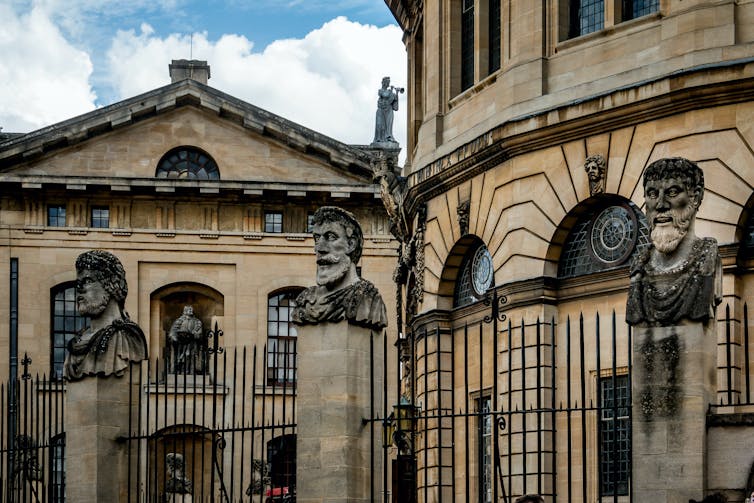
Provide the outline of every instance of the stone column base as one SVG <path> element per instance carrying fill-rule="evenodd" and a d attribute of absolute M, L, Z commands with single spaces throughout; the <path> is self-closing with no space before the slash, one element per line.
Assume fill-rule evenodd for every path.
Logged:
<path fill-rule="evenodd" d="M 298 326 L 298 352 L 296 417 L 297 421 L 297 503 L 365 503 L 371 501 L 371 484 L 374 479 L 375 501 L 380 501 L 382 465 L 381 441 L 382 437 L 382 424 L 375 423 L 374 459 L 371 459 L 371 425 L 362 425 L 362 418 L 372 418 L 371 398 L 375 414 L 382 416 L 383 376 L 383 334 L 343 322 Z M 373 354 L 370 354 L 370 335 L 373 336 Z"/>
<path fill-rule="evenodd" d="M 132 411 L 129 402 L 129 372 L 138 372 L 139 366 L 128 369 L 123 377 L 88 377 L 82 380 L 67 383 L 65 403 L 66 461 L 66 495 L 68 500 L 82 503 L 107 502 L 127 502 L 127 444 L 115 440 L 120 436 L 126 436 Z M 138 384 L 134 383 L 132 391 L 136 403 L 139 390 Z"/>
<path fill-rule="evenodd" d="M 632 378 L 633 426 L 632 476 L 634 501 L 644 501 L 656 503 L 688 503 L 689 499 L 701 499 L 706 489 L 706 416 L 710 402 L 714 404 L 716 393 L 716 364 L 717 342 L 715 325 L 712 321 L 709 326 L 697 323 L 669 327 L 649 328 L 635 328 L 633 332 L 633 374 Z"/>

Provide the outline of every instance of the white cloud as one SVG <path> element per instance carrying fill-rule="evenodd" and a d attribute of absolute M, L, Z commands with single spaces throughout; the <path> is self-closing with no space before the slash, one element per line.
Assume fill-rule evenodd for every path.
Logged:
<path fill-rule="evenodd" d="M 94 109 L 96 97 L 89 83 L 89 77 L 92 72 L 92 64 L 88 54 L 72 46 L 51 21 L 46 12 L 40 8 L 34 8 L 26 14 L 18 15 L 9 5 L 0 5 L 0 54 L 4 55 L 0 59 L 0 126 L 7 132 L 26 132 Z"/>
<path fill-rule="evenodd" d="M 340 16 L 300 39 L 277 40 L 260 52 L 254 52 L 253 42 L 240 35 L 225 35 L 215 41 L 208 40 L 206 33 L 193 34 L 193 58 L 207 60 L 211 68 L 211 86 L 282 116 L 347 143 L 367 144 L 372 141 L 378 88 L 383 76 L 390 75 L 394 84 L 404 86 L 406 81 L 406 58 L 400 30 L 395 26 L 378 27 L 352 22 Z M 190 37 L 174 34 L 160 38 L 148 25 L 143 25 L 138 33 L 132 30 L 117 32 L 108 54 L 112 84 L 122 99 L 169 83 L 168 68 L 171 59 L 188 58 Z M 394 134 L 400 143 L 405 146 L 405 93 L 401 98 L 401 110 L 395 115 Z"/>

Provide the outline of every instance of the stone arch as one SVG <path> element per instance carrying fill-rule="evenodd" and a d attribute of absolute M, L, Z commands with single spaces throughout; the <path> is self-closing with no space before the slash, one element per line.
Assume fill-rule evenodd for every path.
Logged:
<path fill-rule="evenodd" d="M 163 355 L 167 336 L 172 324 L 182 313 L 184 306 L 191 305 L 194 309 L 195 316 L 201 320 L 205 332 L 213 327 L 216 321 L 222 329 L 222 321 L 225 313 L 224 296 L 221 292 L 207 285 L 195 282 L 176 282 L 161 287 L 153 291 L 150 295 L 150 332 L 152 336 L 150 342 L 150 354 Z"/>
<path fill-rule="evenodd" d="M 735 242 L 738 243 L 738 253 L 739 259 L 747 258 L 754 256 L 754 193 L 752 193 L 741 211 L 736 227 L 735 234 Z"/>
<path fill-rule="evenodd" d="M 454 298 L 457 282 L 460 276 L 461 270 L 470 251 L 477 249 L 481 245 L 487 245 L 480 237 L 472 234 L 466 234 L 457 241 L 452 247 L 444 263 L 437 292 L 437 307 L 440 309 L 452 309 L 454 306 Z M 493 285 L 496 284 L 493 277 Z"/>
<path fill-rule="evenodd" d="M 604 270 L 622 266 L 628 263 L 630 256 L 634 254 L 639 247 L 646 245 L 649 239 L 646 221 L 640 209 L 630 200 L 617 194 L 599 194 L 584 200 L 571 209 L 561 221 L 553 234 L 547 251 L 545 265 L 544 276 L 557 277 L 561 276 L 560 265 L 563 256 L 564 248 L 572 237 L 572 233 L 581 227 L 589 226 L 590 230 L 594 220 L 602 211 L 615 206 L 630 209 L 629 215 L 636 218 L 635 224 L 637 228 L 637 240 L 632 250 L 624 256 L 617 258 L 613 264 L 605 264 Z"/>

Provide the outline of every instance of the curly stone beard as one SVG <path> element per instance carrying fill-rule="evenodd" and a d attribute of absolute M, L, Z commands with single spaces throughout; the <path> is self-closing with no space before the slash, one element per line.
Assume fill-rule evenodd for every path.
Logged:
<path fill-rule="evenodd" d="M 651 221 L 651 239 L 653 244 L 657 250 L 664 254 L 669 254 L 676 250 L 676 249 L 687 233 L 691 223 L 696 213 L 697 208 L 690 203 L 684 210 L 671 210 L 661 213 L 670 215 L 672 219 L 672 225 L 654 225 L 654 217 Z"/>
<path fill-rule="evenodd" d="M 349 272 L 351 263 L 348 256 L 338 257 L 331 255 L 326 255 L 318 258 L 317 263 L 316 281 L 318 285 L 323 286 L 330 287 L 336 284 Z"/>
<path fill-rule="evenodd" d="M 101 314 L 106 308 L 110 300 L 110 296 L 105 293 L 99 301 L 95 300 L 91 301 L 81 296 L 77 297 L 77 306 L 79 314 L 83 316 L 87 316 L 91 318 L 95 318 Z"/>

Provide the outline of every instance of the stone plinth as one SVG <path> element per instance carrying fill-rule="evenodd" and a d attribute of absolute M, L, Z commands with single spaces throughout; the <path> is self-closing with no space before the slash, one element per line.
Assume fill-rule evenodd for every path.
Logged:
<path fill-rule="evenodd" d="M 374 423 L 374 474 L 372 474 L 371 444 L 371 424 L 363 425 L 362 418 L 372 418 L 374 413 L 382 416 L 383 370 L 383 334 L 343 322 L 336 323 L 323 322 L 317 325 L 298 326 L 298 372 L 296 411 L 297 425 L 297 502 L 302 503 L 354 503 L 371 501 L 370 483 L 374 479 L 375 501 L 379 501 L 381 486 L 381 448 L 382 428 L 380 423 Z M 374 353 L 370 355 L 370 334 L 373 338 Z M 371 365 L 374 378 L 369 377 Z"/>
<path fill-rule="evenodd" d="M 66 495 L 68 500 L 85 503 L 102 502 L 127 502 L 127 462 L 127 442 L 117 442 L 116 438 L 128 435 L 129 417 L 134 410 L 129 408 L 129 372 L 138 372 L 138 366 L 132 366 L 123 377 L 89 377 L 82 380 L 67 383 L 65 410 L 66 452 Z M 133 397 L 138 397 L 138 384 L 133 384 Z"/>
<path fill-rule="evenodd" d="M 633 501 L 650 501 L 656 503 L 686 503 L 691 499 L 701 499 L 707 487 L 706 478 L 707 453 L 706 444 L 706 414 L 710 403 L 714 403 L 716 391 L 716 362 L 717 340 L 713 322 L 708 326 L 698 322 L 678 326 L 654 328 L 635 328 L 633 334 L 633 375 L 632 379 L 633 423 Z"/>

